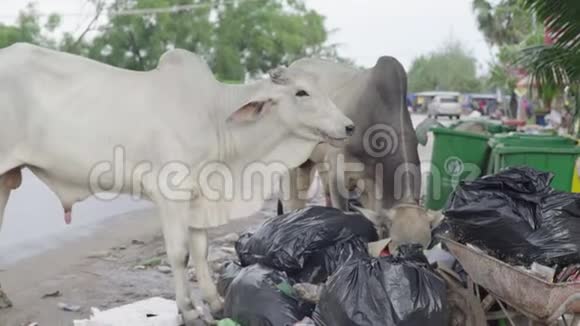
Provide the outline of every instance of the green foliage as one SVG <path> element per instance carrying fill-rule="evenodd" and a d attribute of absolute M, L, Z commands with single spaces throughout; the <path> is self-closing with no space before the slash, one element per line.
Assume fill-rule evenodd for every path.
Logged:
<path fill-rule="evenodd" d="M 288 1 L 255 0 L 251 1 L 240 1 L 236 3 L 226 3 L 218 14 L 217 40 L 215 48 L 214 67 L 220 78 L 243 79 L 245 73 L 253 75 L 265 72 L 279 65 L 286 65 L 300 57 L 308 55 L 319 54 L 323 49 L 319 46 L 326 41 L 327 34 L 324 28 L 324 18 L 313 11 L 306 9 L 301 1 Z"/>
<path fill-rule="evenodd" d="M 480 0 L 473 0 L 472 7 L 476 17 L 479 30 L 483 33 L 488 43 L 492 45 L 496 45 L 517 44 L 523 41 L 532 30 L 534 25 L 533 18 L 526 10 L 519 5 L 519 0 L 502 0 L 498 1 Z"/>
<path fill-rule="evenodd" d="M 47 21 L 44 26 L 46 30 L 50 32 L 54 32 L 54 30 L 60 26 L 61 22 L 61 16 L 53 13 L 54 14 L 49 15 Z"/>
<path fill-rule="evenodd" d="M 528 35 L 518 44 L 506 44 L 499 47 L 499 51 L 494 61 L 490 65 L 490 70 L 489 77 L 487 81 L 487 86 L 494 88 L 500 88 L 509 91 L 513 90 L 516 86 L 518 79 L 514 72 L 517 68 L 517 60 L 523 48 L 540 44 L 543 42 L 543 30 L 537 30 Z"/>
<path fill-rule="evenodd" d="M 559 46 L 553 46 L 540 45 L 523 49 L 516 61 L 532 74 L 533 79 L 537 81 L 541 87 L 549 85 L 559 85 L 560 87 L 580 82 L 580 49 L 566 48 Z"/>
<path fill-rule="evenodd" d="M 555 85 L 562 87 L 571 84 L 580 84 L 580 2 L 576 0 L 552 0 L 548 1 L 532 0 L 521 0 L 524 6 L 536 14 L 538 18 L 546 22 L 547 28 L 555 33 L 556 41 L 554 45 L 541 45 L 524 49 L 516 62 L 528 70 L 534 79 L 538 81 L 541 88 L 549 88 Z"/>
<path fill-rule="evenodd" d="M 476 74 L 476 59 L 467 51 L 463 47 L 459 42 L 454 41 L 450 41 L 441 49 L 430 54 L 422 56 L 414 60 L 408 73 L 409 87 L 410 91 L 415 92 L 435 90 L 467 92 L 476 92 L 480 90 L 482 85 Z"/>
<path fill-rule="evenodd" d="M 499 88 L 505 91 L 509 91 L 515 89 L 518 80 L 515 76 L 511 74 L 509 70 L 506 69 L 506 67 L 499 63 L 494 64 L 490 65 L 488 78 L 486 81 L 486 85 L 489 88 Z"/>
<path fill-rule="evenodd" d="M 54 31 L 60 24 L 60 16 L 50 15 L 44 24 L 32 4 L 23 12 L 16 27 L 0 25 L 0 48 L 16 42 L 26 42 L 38 44 L 89 57 L 119 67 L 136 70 L 149 70 L 156 67 L 160 56 L 169 49 L 178 48 L 189 50 L 203 56 L 219 79 L 223 80 L 242 81 L 247 76 L 259 75 L 280 65 L 286 65 L 299 57 L 308 56 L 330 57 L 340 60 L 336 45 L 326 45 L 328 34 L 324 26 L 324 17 L 306 7 L 302 0 L 239 0 L 235 1 L 213 0 L 116 0 L 107 8 L 109 15 L 107 23 L 96 29 L 96 36 L 89 40 L 83 37 L 89 29 L 80 35 L 64 34 L 58 43 L 44 34 Z M 129 15 L 117 14 L 133 10 L 171 7 L 194 4 L 195 9 L 151 14 Z M 108 1 L 101 0 L 91 0 L 99 13 Z"/>
<path fill-rule="evenodd" d="M 30 4 L 26 6 L 25 10 L 21 11 L 14 26 L 5 25 L 0 23 L 0 48 L 5 47 L 17 42 L 27 42 L 51 47 L 57 43 L 45 34 L 42 27 L 45 27 L 49 33 L 59 26 L 61 18 L 56 15 L 50 15 L 44 26 L 34 4 Z"/>
<path fill-rule="evenodd" d="M 211 9 L 209 0 L 201 0 L 200 4 L 205 3 L 209 6 L 201 6 L 191 11 L 183 11 L 172 13 L 162 13 L 146 15 L 110 15 L 108 24 L 99 29 L 99 35 L 93 40 L 88 52 L 89 57 L 120 67 L 136 70 L 148 70 L 156 67 L 159 57 L 168 50 L 174 48 L 182 48 L 203 55 L 207 54 L 212 36 L 212 26 L 209 20 L 209 16 Z M 110 9 L 112 13 L 125 10 L 151 8 L 164 8 L 176 5 L 192 4 L 190 0 L 141 0 L 135 1 L 115 0 Z"/>
<path fill-rule="evenodd" d="M 0 23 L 0 49 L 16 42 L 21 42 L 25 41 L 31 38 L 23 36 L 19 28 L 15 26 L 7 26 Z"/>
<path fill-rule="evenodd" d="M 490 88 L 500 88 L 510 92 L 516 85 L 518 78 L 514 73 L 518 68 L 516 62 L 520 52 L 525 47 L 538 45 L 543 43 L 543 30 L 541 21 L 534 23 L 533 15 L 521 6 L 521 0 L 502 0 L 494 2 L 486 0 L 473 0 L 473 9 L 476 15 L 479 29 L 484 35 L 489 44 L 497 46 L 499 50 L 496 58 L 489 65 L 489 75 L 485 85 Z"/>
<path fill-rule="evenodd" d="M 520 0 L 525 8 L 529 9 L 536 14 L 539 19 L 546 22 L 546 27 L 555 32 L 558 39 L 558 44 L 572 48 L 576 48 L 580 47 L 580 2 L 576 0 L 552 0 L 548 1 L 542 0 Z"/>
<path fill-rule="evenodd" d="M 489 74 L 486 84 L 489 87 L 497 87 L 509 91 L 516 86 L 517 78 L 514 73 L 516 66 L 516 60 L 520 52 L 523 47 L 542 44 L 543 40 L 543 30 L 541 21 L 534 21 L 534 17 L 526 9 L 521 6 L 521 0 L 501 0 L 497 1 L 483 0 L 473 0 L 472 3 L 473 10 L 476 16 L 478 27 L 483 34 L 488 44 L 499 47 L 497 58 L 490 63 Z"/>

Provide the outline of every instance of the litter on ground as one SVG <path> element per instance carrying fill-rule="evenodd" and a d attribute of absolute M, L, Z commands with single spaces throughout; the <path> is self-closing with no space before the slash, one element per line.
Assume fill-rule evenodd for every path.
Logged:
<path fill-rule="evenodd" d="M 147 299 L 108 310 L 102 311 L 96 308 L 91 308 L 92 316 L 88 319 L 74 321 L 74 326 L 138 326 L 180 326 L 182 321 L 179 315 L 175 301 L 157 297 Z"/>

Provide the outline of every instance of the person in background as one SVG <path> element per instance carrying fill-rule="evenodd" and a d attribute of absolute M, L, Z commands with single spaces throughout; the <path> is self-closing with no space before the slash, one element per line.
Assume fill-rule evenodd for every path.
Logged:
<path fill-rule="evenodd" d="M 486 103 L 482 98 L 479 102 L 479 110 L 482 115 L 486 114 L 485 113 L 485 107 Z"/>
<path fill-rule="evenodd" d="M 513 90 L 510 97 L 509 109 L 509 113 L 507 114 L 511 117 L 515 117 L 517 115 L 517 111 L 518 105 L 517 96 Z"/>

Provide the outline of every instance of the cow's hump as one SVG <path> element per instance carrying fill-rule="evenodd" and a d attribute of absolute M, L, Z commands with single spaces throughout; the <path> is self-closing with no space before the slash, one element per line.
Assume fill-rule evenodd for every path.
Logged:
<path fill-rule="evenodd" d="M 158 66 L 158 69 L 162 70 L 175 68 L 181 71 L 186 72 L 200 78 L 206 78 L 214 80 L 215 79 L 207 63 L 197 54 L 181 49 L 174 49 L 164 53 L 160 58 Z"/>

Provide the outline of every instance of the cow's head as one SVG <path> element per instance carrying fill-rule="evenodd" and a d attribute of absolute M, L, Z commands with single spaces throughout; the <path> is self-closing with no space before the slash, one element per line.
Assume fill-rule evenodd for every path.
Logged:
<path fill-rule="evenodd" d="M 379 238 L 391 237 L 390 249 L 395 250 L 400 245 L 417 243 L 423 245 L 425 249 L 431 243 L 431 232 L 441 221 L 443 217 L 440 213 L 428 211 L 418 205 L 402 204 L 389 209 L 381 209 L 378 213 L 371 210 L 358 207 L 353 207 L 358 211 L 374 223 L 379 233 Z"/>
<path fill-rule="evenodd" d="M 283 67 L 270 71 L 270 81 L 264 85 L 256 99 L 245 105 L 232 114 L 229 119 L 235 121 L 255 121 L 266 115 L 274 115 L 280 123 L 295 135 L 310 141 L 320 142 L 325 141 L 337 146 L 354 133 L 354 126 L 351 120 L 343 114 L 323 91 L 317 85 L 315 77 L 311 74 L 297 69 L 290 71 Z"/>

